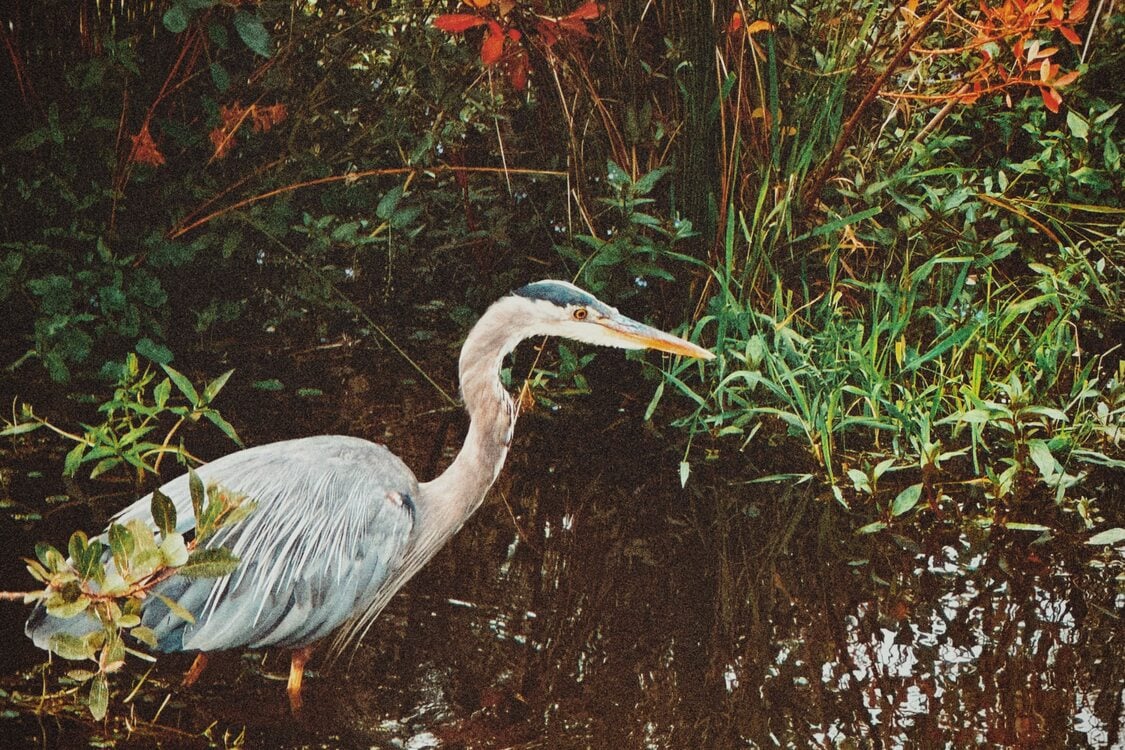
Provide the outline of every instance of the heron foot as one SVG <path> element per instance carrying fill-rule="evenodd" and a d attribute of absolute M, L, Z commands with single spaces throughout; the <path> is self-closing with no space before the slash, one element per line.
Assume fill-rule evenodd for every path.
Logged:
<path fill-rule="evenodd" d="M 287 687 L 291 710 L 294 715 L 300 713 L 302 706 L 301 688 L 305 666 L 313 652 L 315 646 L 306 646 L 293 651 L 291 657 L 291 664 Z"/>
<path fill-rule="evenodd" d="M 205 669 L 208 662 L 208 656 L 204 651 L 197 654 L 191 666 L 184 676 L 182 683 L 183 687 L 190 687 L 197 681 Z"/>

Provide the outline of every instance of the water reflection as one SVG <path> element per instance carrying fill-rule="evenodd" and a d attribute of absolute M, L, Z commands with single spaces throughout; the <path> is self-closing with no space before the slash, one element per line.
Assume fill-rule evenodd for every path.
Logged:
<path fill-rule="evenodd" d="M 112 710 L 132 720 L 101 726 L 77 718 L 33 717 L 34 700 L 10 698 L 0 730 L 30 746 L 66 747 L 86 744 L 88 737 L 112 737 L 122 747 L 235 745 L 243 731 L 245 747 L 412 748 L 980 747 L 1114 747 L 1125 743 L 1121 612 L 1124 602 L 1110 574 L 1087 564 L 1090 553 L 1058 541 L 1034 546 L 1029 538 L 933 529 L 915 536 L 854 537 L 858 520 L 803 490 L 731 483 L 729 468 L 701 468 L 687 491 L 679 489 L 673 457 L 632 409 L 610 430 L 605 417 L 621 405 L 609 401 L 561 415 L 527 415 L 509 466 L 485 508 L 392 604 L 350 661 L 328 669 L 314 662 L 302 719 L 289 718 L 281 682 L 287 662 L 282 655 L 230 656 L 190 691 L 176 687 L 185 662 L 165 658 L 127 706 L 121 702 L 143 669 L 119 683 Z M 19 656 L 1 684 L 9 692 L 35 696 L 43 689 L 38 677 L 26 670 L 37 658 L 19 634 L 24 610 L 5 604 L 2 637 Z M 8 521 L 6 555 L 20 555 L 38 531 Z M 440 434 L 440 424 L 418 426 L 418 434 Z"/>

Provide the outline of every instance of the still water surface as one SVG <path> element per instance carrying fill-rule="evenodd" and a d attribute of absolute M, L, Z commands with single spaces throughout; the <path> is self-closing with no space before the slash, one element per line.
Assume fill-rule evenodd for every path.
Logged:
<path fill-rule="evenodd" d="M 677 456 L 655 430 L 640 423 L 644 405 L 616 392 L 567 407 L 560 414 L 533 412 L 522 418 L 511 460 L 485 506 L 442 553 L 394 600 L 350 660 L 327 668 L 313 660 L 301 718 L 289 717 L 283 682 L 289 664 L 285 653 L 226 655 L 191 690 L 177 687 L 191 657 L 165 657 L 126 704 L 124 699 L 146 670 L 139 661 L 117 679 L 108 724 L 90 722 L 76 713 L 35 712 L 40 694 L 59 690 L 60 664 L 45 679 L 35 667 L 43 658 L 21 635 L 26 609 L 6 602 L 0 611 L 4 647 L 0 731 L 16 747 L 80 747 L 114 742 L 116 747 L 381 748 L 840 748 L 1125 747 L 1125 634 L 1114 570 L 1098 567 L 1097 551 L 1058 541 L 1034 545 L 1034 534 L 966 532 L 955 524 L 859 538 L 852 531 L 865 520 L 806 490 L 746 483 L 736 465 L 700 467 L 686 490 L 678 487 Z M 364 396 L 368 379 L 350 370 L 318 373 L 343 387 L 328 409 L 278 409 L 274 397 L 244 393 L 233 410 L 267 416 L 246 435 L 253 442 L 335 430 L 380 437 L 428 477 L 458 445 L 460 416 L 430 410 L 430 394 L 394 393 L 380 407 Z M 75 524 L 95 531 L 123 497 L 103 497 L 51 511 L 45 524 L 30 526 L 1 513 L 6 589 L 21 578 L 19 556 L 30 554 L 35 539 L 62 541 Z M 28 456 L 5 452 L 6 492 L 21 502 L 64 491 L 51 468 L 28 476 Z"/>

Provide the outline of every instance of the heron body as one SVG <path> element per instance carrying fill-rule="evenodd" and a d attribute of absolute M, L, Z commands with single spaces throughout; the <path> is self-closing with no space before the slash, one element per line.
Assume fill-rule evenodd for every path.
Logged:
<path fill-rule="evenodd" d="M 629 349 L 652 348 L 705 360 L 714 356 L 692 343 L 631 320 L 579 288 L 565 282 L 543 281 L 525 286 L 493 304 L 471 330 L 463 346 L 459 364 L 461 391 L 471 423 L 463 446 L 449 467 L 432 481 L 419 483 L 410 469 L 384 446 L 348 436 L 318 436 L 277 442 L 242 450 L 203 465 L 196 471 L 205 484 L 216 484 L 257 501 L 257 509 L 242 521 L 220 529 L 204 546 L 225 546 L 241 560 L 233 573 L 217 579 L 171 576 L 154 589 L 193 614 L 194 623 L 181 618 L 157 597 L 146 597 L 141 622 L 155 631 L 159 650 L 208 652 L 240 648 L 285 647 L 294 649 L 288 690 L 293 709 L 300 707 L 302 672 L 313 646 L 335 632 L 335 650 L 361 637 L 392 596 L 440 549 L 480 505 L 502 467 L 511 442 L 518 410 L 498 377 L 503 360 L 523 338 L 554 334 L 590 343 Z M 38 605 L 28 620 L 26 631 L 38 647 L 47 648 L 54 633 L 80 634 L 101 626 L 89 615 L 58 619 Z M 195 524 L 186 474 L 160 488 L 177 505 L 177 531 L 190 538 Z M 155 528 L 149 495 L 122 510 L 113 520 L 122 524 L 138 518 Z M 192 682 L 203 664 L 201 659 L 187 677 Z"/>

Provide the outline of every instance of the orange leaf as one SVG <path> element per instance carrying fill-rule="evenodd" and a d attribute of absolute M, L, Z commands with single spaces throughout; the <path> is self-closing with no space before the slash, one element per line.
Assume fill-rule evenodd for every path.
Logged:
<path fill-rule="evenodd" d="M 747 29 L 747 34 L 750 35 L 763 31 L 771 31 L 775 28 L 773 24 L 767 21 L 758 19 L 750 24 Z"/>
<path fill-rule="evenodd" d="M 1071 43 L 1078 46 L 1081 42 L 1081 39 L 1073 29 L 1065 25 L 1059 27 L 1060 33 Z"/>
<path fill-rule="evenodd" d="M 1060 88 L 1068 85 L 1076 80 L 1080 75 L 1079 71 L 1071 71 L 1071 72 L 1064 74 L 1054 81 L 1053 86 L 1056 88 Z"/>
<path fill-rule="evenodd" d="M 467 30 L 487 23 L 486 19 L 476 15 L 470 14 L 444 14 L 436 17 L 433 22 L 434 27 L 452 34 L 462 33 Z"/>
<path fill-rule="evenodd" d="M 600 15 L 600 8 L 597 2 L 586 2 L 570 13 L 564 18 L 578 20 L 596 20 Z"/>
<path fill-rule="evenodd" d="M 1045 106 L 1053 113 L 1058 113 L 1062 100 L 1061 96 L 1052 88 L 1041 87 L 1040 90 Z"/>
<path fill-rule="evenodd" d="M 552 20 L 542 19 L 536 22 L 536 28 L 538 35 L 544 44 L 548 47 L 552 47 L 559 39 L 558 28 L 558 24 Z"/>
<path fill-rule="evenodd" d="M 147 121 L 136 136 L 130 136 L 133 145 L 130 156 L 131 161 L 152 166 L 159 166 L 165 164 L 165 158 L 158 149 L 151 135 Z"/>
<path fill-rule="evenodd" d="M 1079 21 L 1084 18 L 1088 10 L 1088 0 L 1076 0 L 1071 7 L 1068 16 L 1068 20 L 1075 22 Z"/>
<path fill-rule="evenodd" d="M 234 133 L 226 131 L 223 127 L 215 127 L 209 134 L 209 138 L 213 145 L 214 151 L 212 159 L 222 159 L 230 150 L 234 143 Z"/>
<path fill-rule="evenodd" d="M 501 57 L 503 53 L 505 34 L 502 28 L 495 22 L 489 22 L 489 29 L 484 38 L 481 48 L 481 59 L 483 64 L 487 66 L 495 64 Z"/>
<path fill-rule="evenodd" d="M 508 71 L 509 79 L 514 89 L 521 91 L 525 90 L 527 86 L 529 69 L 528 53 L 521 47 L 512 55 L 508 65 Z"/>
<path fill-rule="evenodd" d="M 477 9 L 481 9 L 488 6 L 492 0 L 461 0 L 465 4 Z"/>
<path fill-rule="evenodd" d="M 265 132 L 271 129 L 273 125 L 280 123 L 286 118 L 287 112 L 286 105 L 282 103 L 266 106 L 261 106 L 255 105 L 251 107 L 252 112 L 253 130 L 257 132 Z"/>
<path fill-rule="evenodd" d="M 728 33 L 735 33 L 743 27 L 743 18 L 741 13 L 737 10 L 733 12 L 727 28 Z"/>

